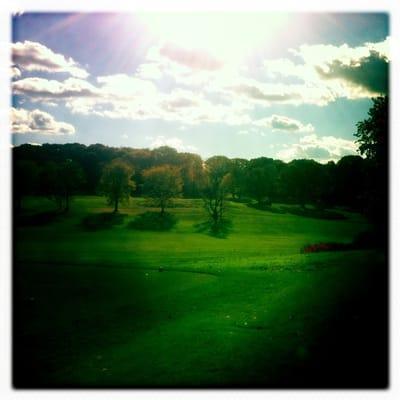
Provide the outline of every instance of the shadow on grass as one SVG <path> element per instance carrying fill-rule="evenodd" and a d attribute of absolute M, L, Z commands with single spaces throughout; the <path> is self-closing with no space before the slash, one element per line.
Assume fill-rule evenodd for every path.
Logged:
<path fill-rule="evenodd" d="M 161 213 L 157 212 L 150 212 L 150 211 L 139 215 L 134 218 L 135 219 L 128 224 L 128 228 L 139 230 L 162 231 L 166 231 L 170 230 L 175 226 L 178 221 L 177 217 L 172 214 L 166 212 L 162 215 Z"/>
<path fill-rule="evenodd" d="M 293 206 L 290 207 L 286 206 L 281 206 L 280 209 L 285 212 L 295 215 L 299 216 L 319 219 L 334 220 L 343 220 L 348 219 L 344 215 L 340 213 L 335 211 L 319 209 L 315 208 L 304 208 Z"/>
<path fill-rule="evenodd" d="M 248 202 L 247 206 L 258 210 L 272 212 L 270 213 L 283 214 L 288 213 L 293 215 L 311 218 L 330 220 L 344 220 L 348 218 L 346 216 L 338 212 L 334 211 L 315 208 L 303 208 L 299 206 L 274 206 L 264 203 L 258 203 Z"/>
<path fill-rule="evenodd" d="M 86 230 L 93 231 L 100 230 L 109 229 L 116 225 L 120 225 L 124 222 L 124 218 L 128 215 L 126 214 L 114 213 L 111 212 L 107 213 L 90 214 L 83 218 L 81 223 L 82 227 Z"/>
<path fill-rule="evenodd" d="M 280 207 L 274 207 L 271 205 L 262 204 L 256 203 L 250 203 L 252 202 L 248 203 L 247 204 L 248 207 L 263 211 L 267 211 L 273 213 L 279 214 L 283 214 L 287 213 L 287 211 Z"/>
<path fill-rule="evenodd" d="M 213 237 L 223 239 L 227 238 L 229 234 L 232 230 L 232 224 L 231 220 L 224 219 L 217 225 L 212 221 L 208 220 L 194 225 L 195 231 L 198 233 L 205 233 Z"/>
<path fill-rule="evenodd" d="M 40 226 L 49 224 L 57 220 L 61 216 L 66 214 L 61 211 L 45 211 L 47 212 L 42 212 L 34 214 L 16 216 L 15 221 L 17 226 Z"/>
<path fill-rule="evenodd" d="M 247 203 L 251 202 L 251 199 L 250 199 L 246 197 L 241 197 L 243 198 L 229 198 L 228 200 L 235 203 L 247 204 Z"/>

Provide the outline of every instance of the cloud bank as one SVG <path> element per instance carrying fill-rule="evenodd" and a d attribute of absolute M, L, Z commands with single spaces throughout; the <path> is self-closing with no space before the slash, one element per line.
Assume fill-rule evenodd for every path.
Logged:
<path fill-rule="evenodd" d="M 353 141 L 331 136 L 325 136 L 319 137 L 315 134 L 308 135 L 301 138 L 298 143 L 293 144 L 278 152 L 276 156 L 285 161 L 290 161 L 296 159 L 314 159 L 321 162 L 336 161 L 346 155 L 353 155 L 357 154 L 358 145 Z"/>
<path fill-rule="evenodd" d="M 67 73 L 74 77 L 84 79 L 88 77 L 87 71 L 80 67 L 77 62 L 70 58 L 66 58 L 63 54 L 56 53 L 47 47 L 37 42 L 27 41 L 14 43 L 12 45 L 12 62 L 22 70 L 31 71 L 38 71 L 52 73 L 57 73 L 62 72 Z"/>
<path fill-rule="evenodd" d="M 299 132 L 314 132 L 314 127 L 310 124 L 305 125 L 301 122 L 297 120 L 285 116 L 277 115 L 273 114 L 272 116 L 259 120 L 258 120 L 253 123 L 257 126 L 270 128 L 274 131 Z"/>
<path fill-rule="evenodd" d="M 75 133 L 75 128 L 70 124 L 63 122 L 56 121 L 52 115 L 43 111 L 37 109 L 30 111 L 20 108 L 13 108 L 11 110 L 11 125 L 12 133 L 17 134 L 30 134 L 53 135 L 71 135 Z"/>

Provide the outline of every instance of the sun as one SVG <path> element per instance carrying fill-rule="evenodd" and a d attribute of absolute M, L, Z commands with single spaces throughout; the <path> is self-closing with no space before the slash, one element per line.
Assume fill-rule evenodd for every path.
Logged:
<path fill-rule="evenodd" d="M 276 38 L 288 21 L 289 15 L 285 13 L 224 13 L 220 12 L 208 13 L 167 13 L 142 13 L 135 15 L 157 39 L 173 43 L 188 49 L 201 49 L 220 59 L 226 64 L 238 64 L 249 54 L 261 46 L 265 46 Z"/>

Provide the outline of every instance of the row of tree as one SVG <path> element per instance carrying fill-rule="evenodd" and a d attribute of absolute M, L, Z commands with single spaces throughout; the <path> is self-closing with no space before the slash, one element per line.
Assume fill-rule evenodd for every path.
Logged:
<path fill-rule="evenodd" d="M 227 195 L 237 201 L 247 201 L 254 199 L 259 207 L 268 207 L 274 202 L 296 203 L 304 207 L 308 204 L 323 208 L 329 206 L 343 206 L 368 213 L 369 208 L 380 220 L 382 215 L 378 210 L 383 208 L 387 197 L 386 171 L 387 165 L 388 97 L 375 98 L 367 119 L 358 123 L 356 136 L 360 145 L 360 151 L 365 158 L 358 156 L 345 156 L 336 163 L 321 164 L 313 160 L 294 160 L 288 163 L 265 157 L 248 160 L 241 158 L 230 159 L 224 156 L 215 156 L 203 161 L 199 155 L 190 153 L 179 153 L 175 149 L 165 146 L 154 149 L 113 148 L 98 144 L 87 146 L 80 144 L 45 144 L 41 146 L 21 145 L 13 149 L 14 175 L 14 196 L 16 209 L 20 210 L 22 197 L 26 195 L 43 195 L 55 200 L 60 209 L 68 211 L 70 194 L 104 194 L 117 212 L 119 204 L 132 196 L 148 196 L 154 198 L 163 214 L 170 198 L 182 195 L 188 198 L 203 198 L 205 207 L 215 224 L 222 220 Z"/>
<path fill-rule="evenodd" d="M 362 209 L 362 200 L 369 177 L 371 168 L 369 160 L 356 156 L 345 156 L 336 163 L 321 164 L 313 160 L 297 160 L 287 163 L 269 158 L 261 157 L 249 160 L 238 158 L 230 159 L 224 156 L 214 156 L 204 162 L 199 155 L 187 153 L 179 153 L 174 149 L 165 146 L 154 150 L 118 149 L 100 145 L 86 146 L 78 144 L 36 146 L 24 145 L 14 148 L 14 192 L 16 208 L 20 207 L 22 197 L 26 195 L 43 195 L 54 199 L 60 207 L 68 209 L 69 196 L 74 193 L 85 194 L 98 194 L 109 177 L 110 167 L 118 165 L 121 171 L 131 171 L 129 191 L 125 195 L 143 196 L 150 191 L 148 181 L 157 179 L 154 171 L 169 170 L 168 185 L 172 187 L 172 180 L 179 181 L 179 191 L 185 198 L 199 198 L 204 195 L 205 183 L 209 182 L 208 190 L 222 190 L 221 183 L 223 179 L 223 193 L 231 196 L 234 200 L 243 201 L 249 198 L 255 199 L 259 205 L 270 204 L 277 201 L 302 204 L 314 204 L 322 207 L 336 205 L 346 206 L 356 209 Z M 87 160 L 92 159 L 93 164 Z"/>

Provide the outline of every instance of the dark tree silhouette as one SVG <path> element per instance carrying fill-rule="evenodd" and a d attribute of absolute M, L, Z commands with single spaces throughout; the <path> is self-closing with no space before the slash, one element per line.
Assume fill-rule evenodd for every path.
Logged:
<path fill-rule="evenodd" d="M 365 160 L 359 156 L 349 155 L 340 159 L 336 165 L 336 170 L 335 179 L 333 183 L 335 190 L 337 204 L 341 205 L 345 205 L 357 210 L 362 210 L 365 206 L 364 202 L 366 183 L 367 178 Z"/>
<path fill-rule="evenodd" d="M 22 207 L 22 199 L 24 196 L 34 194 L 38 183 L 39 173 L 39 169 L 38 165 L 34 162 L 29 160 L 14 160 L 13 170 L 14 206 L 17 213 L 21 211 Z"/>
<path fill-rule="evenodd" d="M 283 179 L 288 199 L 291 199 L 297 203 L 303 208 L 306 208 L 306 203 L 311 203 L 318 204 L 321 197 L 321 191 L 323 179 L 322 166 L 314 160 L 302 159 L 300 160 L 294 160 L 288 163 L 286 170 L 285 168 Z"/>
<path fill-rule="evenodd" d="M 357 123 L 357 131 L 354 135 L 358 138 L 356 142 L 360 144 L 359 149 L 360 153 L 376 163 L 380 166 L 387 164 L 388 146 L 388 135 L 389 113 L 389 105 L 388 96 L 385 96 L 372 99 L 373 105 L 368 112 L 368 118 Z"/>
<path fill-rule="evenodd" d="M 381 245 L 387 245 L 388 223 L 388 170 L 389 112 L 389 101 L 388 96 L 373 98 L 373 104 L 368 113 L 368 118 L 357 123 L 357 131 L 355 135 L 358 139 L 360 153 L 367 158 L 367 169 L 368 179 L 366 183 L 366 214 L 374 226 L 377 239 Z"/>
<path fill-rule="evenodd" d="M 239 158 L 235 158 L 231 160 L 229 176 L 229 190 L 233 197 L 231 198 L 241 200 L 246 188 L 246 169 L 249 162 L 245 159 Z"/>
<path fill-rule="evenodd" d="M 70 159 L 68 159 L 60 164 L 57 169 L 59 182 L 57 186 L 58 186 L 59 190 L 58 196 L 62 197 L 61 202 L 65 212 L 69 211 L 71 195 L 75 192 L 75 190 L 79 189 L 85 181 L 83 170 L 79 164 L 75 162 Z"/>
<path fill-rule="evenodd" d="M 252 160 L 223 158 L 224 172 L 229 174 L 224 179 L 224 193 L 231 194 L 233 199 L 251 196 L 261 202 L 296 202 L 303 205 L 312 204 L 321 207 L 339 205 L 361 210 L 367 208 L 371 210 L 377 207 L 369 199 L 386 190 L 375 187 L 378 183 L 384 183 L 386 156 L 377 156 L 386 152 L 377 150 L 375 141 L 372 137 L 382 137 L 382 133 L 368 137 L 366 127 L 377 126 L 369 117 L 368 122 L 360 123 L 360 139 L 366 137 L 364 149 L 366 158 L 357 157 L 353 169 L 350 165 L 352 160 L 345 157 L 336 164 L 332 162 L 323 165 L 311 160 L 298 160 L 287 163 L 262 157 Z M 14 174 L 14 196 L 16 211 L 21 197 L 28 194 L 43 195 L 55 201 L 61 210 L 68 203 L 62 181 L 67 181 L 67 193 L 87 195 L 97 194 L 104 166 L 117 159 L 129 166 L 134 166 L 133 180 L 136 184 L 136 188 L 131 187 L 128 192 L 137 196 L 143 195 L 144 181 L 143 172 L 151 167 L 168 164 L 180 168 L 183 183 L 182 195 L 187 198 L 204 198 L 207 166 L 199 155 L 190 153 L 180 153 L 173 149 L 165 146 L 157 149 L 114 148 L 99 144 L 87 146 L 76 143 L 62 144 L 44 144 L 40 146 L 33 146 L 26 144 L 13 148 Z M 71 180 L 62 172 L 66 160 L 72 160 L 72 165 L 81 167 L 85 180 L 69 189 L 75 179 Z M 367 189 L 360 195 L 362 179 L 358 179 L 360 170 L 365 171 Z M 28 168 L 20 168 L 20 162 L 27 164 Z M 37 179 L 29 174 L 35 175 L 35 169 L 39 171 Z M 375 115 L 376 108 L 370 115 Z M 378 105 L 384 104 L 379 100 Z"/>
<path fill-rule="evenodd" d="M 69 212 L 69 208 L 71 195 L 81 190 L 84 183 L 85 182 L 84 173 L 80 165 L 70 159 L 67 159 L 57 163 L 53 161 L 49 161 L 43 164 L 41 170 L 39 177 L 40 191 L 43 194 L 51 200 L 55 202 L 59 211 Z"/>
<path fill-rule="evenodd" d="M 273 197 L 276 191 L 277 173 L 273 159 L 264 157 L 250 160 L 247 166 L 246 180 L 247 190 L 250 196 L 257 200 L 258 205 L 271 205 Z"/>

